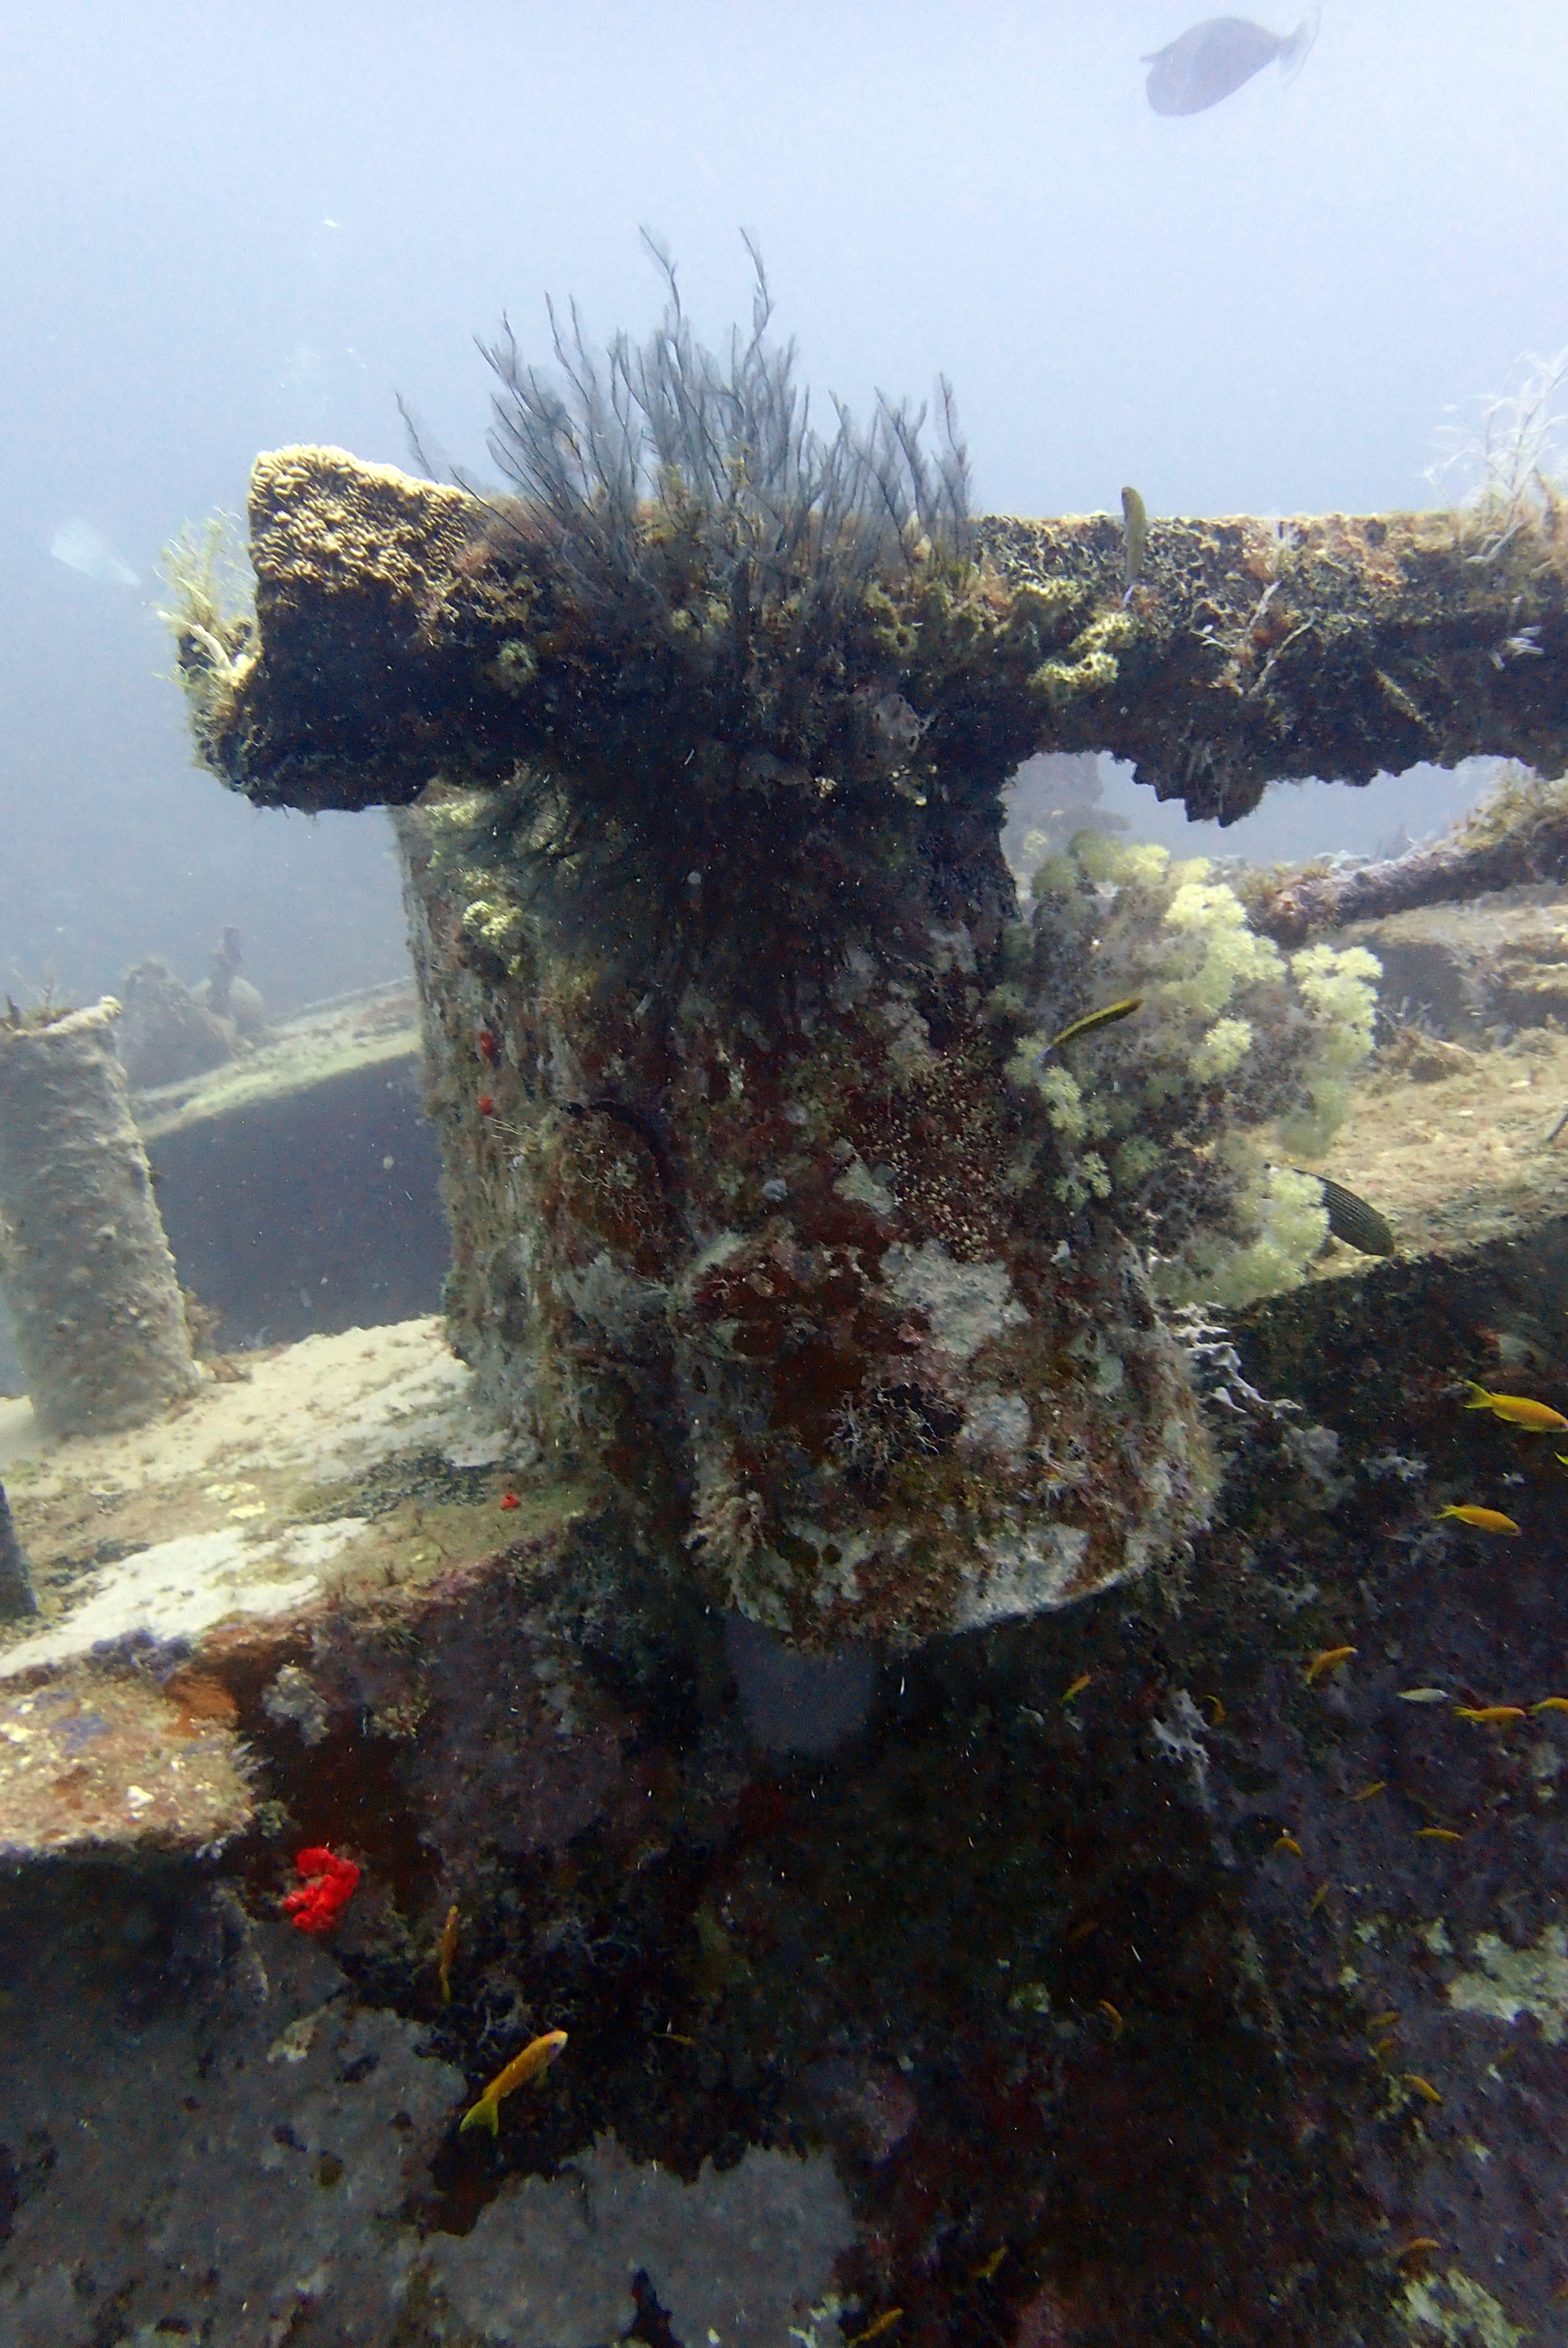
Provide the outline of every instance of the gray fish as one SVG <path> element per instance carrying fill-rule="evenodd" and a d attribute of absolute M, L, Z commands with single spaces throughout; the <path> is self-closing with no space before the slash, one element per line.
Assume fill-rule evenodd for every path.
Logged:
<path fill-rule="evenodd" d="M 1330 1179 L 1318 1175 L 1311 1177 L 1320 1182 L 1330 1236 L 1368 1255 L 1393 1256 L 1397 1251 L 1392 1231 L 1381 1214 L 1356 1193 Z"/>
<path fill-rule="evenodd" d="M 1270 63 L 1278 60 L 1286 78 L 1293 78 L 1312 46 L 1319 24 L 1316 9 L 1288 35 L 1277 35 L 1251 21 L 1235 16 L 1219 16 L 1195 25 L 1163 49 L 1141 59 L 1151 67 L 1145 88 L 1152 109 L 1166 116 L 1193 115 L 1224 100 Z"/>

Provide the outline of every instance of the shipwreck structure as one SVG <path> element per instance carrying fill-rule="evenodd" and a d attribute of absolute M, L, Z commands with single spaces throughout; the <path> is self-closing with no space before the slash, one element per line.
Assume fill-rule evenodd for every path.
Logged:
<path fill-rule="evenodd" d="M 151 1184 L 145 1146 L 131 1116 L 126 1076 L 113 1043 L 119 1002 L 109 996 L 85 1010 L 11 1014 L 0 1023 L 0 1269 L 36 1409 L 54 1437 L 67 1437 L 142 1424 L 200 1388 L 203 1375 L 194 1360 L 180 1292 Z"/>
<path fill-rule="evenodd" d="M 1297 1262 L 1322 1236 L 1317 1196 L 1271 1195 L 1225 1153 L 1223 1119 L 1255 1077 L 1259 1113 L 1310 1118 L 1368 1039 L 1362 980 L 1333 961 L 1288 964 L 1203 874 L 1059 862 L 1025 921 L 999 846 L 1004 783 L 1033 750 L 1109 750 L 1195 817 L 1239 818 L 1276 777 L 1341 778 L 1506 752 L 1554 777 L 1568 759 L 1568 528 L 1550 495 L 1518 512 L 1153 522 L 1135 557 L 1120 520 L 965 520 L 958 469 L 928 461 L 901 413 L 823 450 L 755 401 L 754 348 L 726 389 L 678 344 L 643 357 L 620 432 L 578 433 L 505 352 L 497 448 L 521 495 L 495 500 L 318 448 L 263 455 L 251 483 L 254 616 L 224 610 L 209 580 L 192 579 L 176 629 L 201 757 L 258 806 L 397 809 L 455 1255 L 446 1300 L 452 1340 L 545 1463 L 598 1478 L 635 1541 L 803 1645 L 922 1636 L 1060 1605 L 1172 1555 L 1205 1519 L 1214 1473 L 1184 1354 L 1155 1307 L 1148 1270 L 1200 1226 L 1261 1262 L 1291 1216 Z M 1181 963 L 1106 958 L 1094 908 L 1129 880 L 1155 891 L 1149 920 Z M 1054 1036 L 1130 983 L 1149 1008 L 1092 1044 L 1092 1076 Z M 665 430 L 694 383 L 701 430 Z"/>

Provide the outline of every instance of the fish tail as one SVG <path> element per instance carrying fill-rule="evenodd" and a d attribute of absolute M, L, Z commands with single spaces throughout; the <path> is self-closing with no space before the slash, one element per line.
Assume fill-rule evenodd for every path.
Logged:
<path fill-rule="evenodd" d="M 1472 1380 L 1467 1380 L 1466 1384 L 1475 1398 L 1462 1406 L 1468 1410 L 1489 1409 L 1493 1406 L 1494 1398 L 1482 1385 Z"/>
<path fill-rule="evenodd" d="M 1315 43 L 1320 26 L 1321 7 L 1314 5 L 1280 47 L 1279 59 L 1283 79 L 1292 82 L 1301 69 Z"/>
<path fill-rule="evenodd" d="M 482 2125 L 487 2127 L 493 2136 L 498 2137 L 498 2111 L 496 2102 L 487 2097 L 481 2097 L 466 2113 L 460 2124 L 459 2134 L 473 2126 Z"/>

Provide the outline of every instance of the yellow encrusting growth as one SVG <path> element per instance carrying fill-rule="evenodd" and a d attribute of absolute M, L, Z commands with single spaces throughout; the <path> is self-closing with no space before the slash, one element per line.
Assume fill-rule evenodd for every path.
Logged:
<path fill-rule="evenodd" d="M 1150 1267 L 1159 1292 L 1177 1303 L 1204 1298 L 1231 1305 L 1296 1284 L 1328 1235 L 1321 1182 L 1274 1160 L 1262 1139 L 1271 1120 L 1290 1155 L 1318 1155 L 1348 1106 L 1350 1076 L 1371 1049 L 1378 964 L 1365 951 L 1311 946 L 1289 958 L 1252 927 L 1239 896 L 1205 857 L 1173 861 L 1163 848 L 1083 831 L 1035 874 L 1030 1023 L 1007 1075 L 1039 1094 L 1062 1163 L 1050 1179 L 1051 1197 L 1072 1212 L 1099 1199 L 1135 1234 L 1153 1241 Z M 1102 1025 L 1068 1069 L 1041 1053 L 1108 1001 L 1138 1000 L 1138 1016 Z"/>

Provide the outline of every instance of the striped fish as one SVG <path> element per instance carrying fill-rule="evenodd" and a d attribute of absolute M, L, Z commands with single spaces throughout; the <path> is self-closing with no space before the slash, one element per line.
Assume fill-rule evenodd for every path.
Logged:
<path fill-rule="evenodd" d="M 1392 1256 L 1398 1251 L 1390 1227 L 1381 1214 L 1364 1199 L 1328 1177 L 1313 1175 L 1320 1182 L 1330 1236 L 1364 1253 L 1376 1256 Z M 1307 1169 L 1293 1169 L 1305 1174 Z"/>

